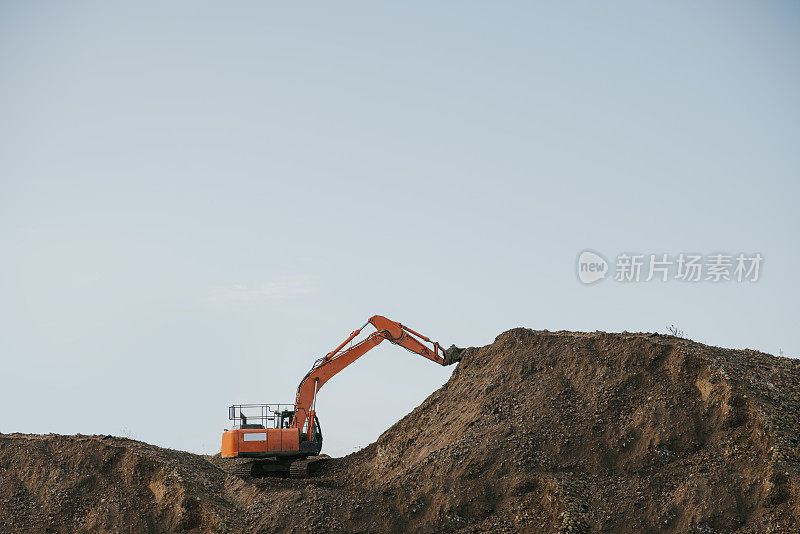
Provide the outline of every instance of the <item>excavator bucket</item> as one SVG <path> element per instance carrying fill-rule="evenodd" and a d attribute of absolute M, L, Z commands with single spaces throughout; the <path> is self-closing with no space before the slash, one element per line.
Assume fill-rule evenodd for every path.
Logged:
<path fill-rule="evenodd" d="M 461 355 L 465 349 L 459 348 L 452 344 L 445 352 L 445 365 L 450 365 L 457 362 L 461 360 Z"/>

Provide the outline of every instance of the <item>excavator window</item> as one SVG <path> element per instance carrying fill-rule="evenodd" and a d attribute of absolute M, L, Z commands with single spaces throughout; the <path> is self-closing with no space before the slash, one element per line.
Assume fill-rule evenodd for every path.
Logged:
<path fill-rule="evenodd" d="M 288 429 L 291 425 L 292 420 L 294 416 L 295 412 L 290 410 L 284 410 L 280 415 L 280 428 Z"/>

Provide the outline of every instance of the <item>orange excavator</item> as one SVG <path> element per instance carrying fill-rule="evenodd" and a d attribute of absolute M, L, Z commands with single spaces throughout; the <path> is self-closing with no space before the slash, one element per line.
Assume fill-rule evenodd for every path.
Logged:
<path fill-rule="evenodd" d="M 262 404 L 236 405 L 229 407 L 229 419 L 234 422 L 233 427 L 223 433 L 221 453 L 222 458 L 246 459 L 230 470 L 236 474 L 255 477 L 278 476 L 305 477 L 312 462 L 309 457 L 319 458 L 322 447 L 322 431 L 316 413 L 316 397 L 321 387 L 332 377 L 386 339 L 443 366 L 453 364 L 460 359 L 461 350 L 453 346 L 445 350 L 436 342 L 402 324 L 375 314 L 360 328 L 354 331 L 336 348 L 315 362 L 299 384 L 294 405 Z M 377 330 L 359 342 L 345 349 L 370 323 Z"/>

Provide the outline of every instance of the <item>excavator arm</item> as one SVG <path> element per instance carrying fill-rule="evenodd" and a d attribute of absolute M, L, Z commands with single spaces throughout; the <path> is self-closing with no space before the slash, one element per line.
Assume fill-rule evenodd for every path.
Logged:
<path fill-rule="evenodd" d="M 360 328 L 354 331 L 336 348 L 315 362 L 311 369 L 305 376 L 298 387 L 295 405 L 296 412 L 291 426 L 302 430 L 307 420 L 309 421 L 307 432 L 309 438 L 311 437 L 316 395 L 320 388 L 332 377 L 376 346 L 385 340 L 400 345 L 408 350 L 431 360 L 441 365 L 448 365 L 457 361 L 460 350 L 453 346 L 446 351 L 436 342 L 401 324 L 382 316 L 377 315 L 372 317 Z M 358 336 L 370 323 L 377 329 L 365 339 L 346 349 L 343 348 Z"/>

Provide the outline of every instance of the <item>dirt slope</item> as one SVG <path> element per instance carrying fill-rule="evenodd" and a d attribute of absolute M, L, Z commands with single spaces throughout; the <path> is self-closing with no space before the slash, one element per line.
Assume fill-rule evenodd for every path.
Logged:
<path fill-rule="evenodd" d="M 221 461 L 112 437 L 0 435 L 0 531 L 37 531 L 206 532 L 343 530 L 357 532 L 457 531 L 468 532 L 800 532 L 800 361 L 749 351 L 725 350 L 656 334 L 554 333 L 516 329 L 501 334 L 492 345 L 466 350 L 450 381 L 363 451 L 330 462 L 313 478 L 300 481 L 272 479 L 249 484 L 215 467 Z"/>
<path fill-rule="evenodd" d="M 467 351 L 448 383 L 366 449 L 335 465 L 330 475 L 373 483 L 382 488 L 403 488 L 397 493 L 413 503 L 411 527 L 498 528 L 551 532 L 556 528 L 564 531 L 739 532 L 800 531 L 800 496 L 798 492 L 800 413 L 800 361 L 751 352 L 719 349 L 671 337 L 641 334 L 595 334 L 551 333 L 517 329 L 501 334 L 492 345 Z"/>

